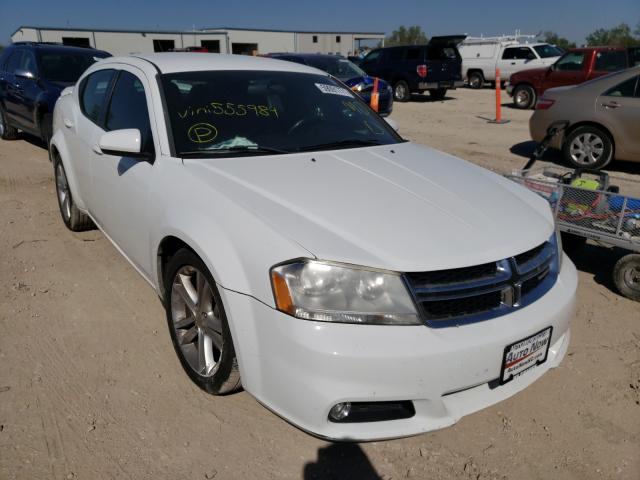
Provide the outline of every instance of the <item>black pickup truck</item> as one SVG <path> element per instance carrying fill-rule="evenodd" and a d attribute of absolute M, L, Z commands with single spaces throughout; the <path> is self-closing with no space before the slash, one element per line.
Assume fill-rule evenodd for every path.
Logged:
<path fill-rule="evenodd" d="M 446 94 L 447 90 L 463 86 L 462 67 L 462 61 L 457 46 L 467 37 L 463 35 L 432 37 L 427 45 L 412 45 L 382 48 L 374 49 L 359 62 L 359 66 L 370 75 L 382 78 L 392 85 L 395 99 L 401 102 L 409 100 L 411 93 L 422 93 L 428 90 L 433 99 L 442 99 Z"/>

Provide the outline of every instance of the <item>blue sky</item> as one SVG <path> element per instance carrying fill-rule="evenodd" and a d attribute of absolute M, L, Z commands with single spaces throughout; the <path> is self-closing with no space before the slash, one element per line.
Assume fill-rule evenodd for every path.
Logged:
<path fill-rule="evenodd" d="M 428 35 L 466 33 L 470 35 L 510 33 L 517 28 L 524 33 L 536 33 L 541 30 L 552 30 L 578 43 L 583 42 L 586 35 L 597 28 L 608 28 L 625 21 L 634 27 L 640 22 L 640 0 L 538 0 L 534 1 L 422 0 L 370 0 L 366 1 L 326 0 L 309 1 L 251 0 L 228 1 L 176 0 L 156 0 L 144 2 L 137 0 L 103 0 L 99 2 L 88 0 L 0 0 L 0 43 L 8 44 L 10 35 L 20 25 L 137 29 L 186 29 L 217 26 L 283 29 L 383 31 L 389 33 L 400 25 L 420 25 Z"/>

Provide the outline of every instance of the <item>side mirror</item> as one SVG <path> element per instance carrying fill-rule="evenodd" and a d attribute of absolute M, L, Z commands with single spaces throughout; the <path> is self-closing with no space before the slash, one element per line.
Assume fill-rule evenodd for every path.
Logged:
<path fill-rule="evenodd" d="M 121 130 L 116 130 L 104 133 L 100 139 L 98 145 L 101 152 L 108 155 L 136 157 L 147 156 L 141 152 L 141 132 L 137 129 L 123 129 Z"/>
<path fill-rule="evenodd" d="M 384 117 L 384 119 L 387 123 L 394 131 L 398 132 L 399 130 L 399 126 L 397 122 L 396 121 L 389 117 Z"/>
<path fill-rule="evenodd" d="M 15 76 L 20 78 L 33 80 L 36 78 L 32 71 L 25 70 L 21 69 L 17 69 L 14 73 Z"/>

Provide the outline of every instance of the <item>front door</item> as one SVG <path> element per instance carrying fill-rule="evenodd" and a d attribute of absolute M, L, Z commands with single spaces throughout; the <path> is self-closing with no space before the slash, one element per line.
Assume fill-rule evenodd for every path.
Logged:
<path fill-rule="evenodd" d="M 154 172 L 154 153 L 156 149 L 152 132 L 148 103 L 149 84 L 144 73 L 132 67 L 118 71 L 105 116 L 104 127 L 106 131 L 126 129 L 139 129 L 141 136 L 141 151 L 149 153 L 150 157 L 146 159 L 136 157 L 104 154 L 97 147 L 92 154 L 92 187 L 91 212 L 106 233 L 136 267 L 147 277 L 151 277 L 152 267 L 152 260 L 149 255 L 149 193 Z"/>

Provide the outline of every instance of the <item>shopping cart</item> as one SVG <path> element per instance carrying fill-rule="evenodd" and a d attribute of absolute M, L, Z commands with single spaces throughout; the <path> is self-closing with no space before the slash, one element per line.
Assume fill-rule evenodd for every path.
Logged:
<path fill-rule="evenodd" d="M 557 167 L 532 168 L 535 161 L 542 156 L 551 138 L 561 130 L 557 130 L 549 134 L 538 148 L 524 170 L 516 170 L 506 177 L 539 194 L 548 201 L 553 211 L 557 226 L 562 233 L 564 246 L 566 251 L 578 248 L 589 239 L 601 245 L 618 247 L 629 252 L 619 259 L 613 269 L 613 280 L 616 287 L 623 295 L 640 302 L 640 197 L 636 198 L 621 194 L 618 186 L 612 183 L 631 185 L 640 192 L 640 181 L 612 177 L 603 171 L 581 170 L 574 170 Z"/>

